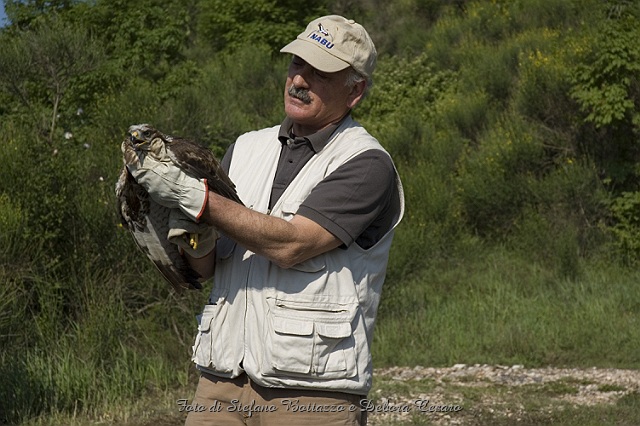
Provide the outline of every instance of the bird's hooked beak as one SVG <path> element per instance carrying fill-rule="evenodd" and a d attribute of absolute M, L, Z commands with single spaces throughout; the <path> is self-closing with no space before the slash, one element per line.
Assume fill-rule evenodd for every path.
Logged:
<path fill-rule="evenodd" d="M 131 142 L 134 143 L 139 140 L 139 133 L 136 129 L 136 131 L 131 132 L 129 137 Z"/>
<path fill-rule="evenodd" d="M 139 130 L 135 130 L 129 134 L 129 139 L 134 147 L 138 149 L 148 144 L 149 142 L 146 138 L 145 139 Z"/>

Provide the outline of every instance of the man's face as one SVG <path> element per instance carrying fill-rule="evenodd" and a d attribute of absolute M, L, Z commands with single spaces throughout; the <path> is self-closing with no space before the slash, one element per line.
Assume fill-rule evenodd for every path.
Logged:
<path fill-rule="evenodd" d="M 338 121 L 360 100 L 361 96 L 357 94 L 357 86 L 352 88 L 345 85 L 348 69 L 334 73 L 324 73 L 314 68 L 298 56 L 293 56 L 288 72 L 284 93 L 285 114 L 294 121 L 294 133 L 298 136 L 306 136 L 324 128 L 330 124 Z"/>

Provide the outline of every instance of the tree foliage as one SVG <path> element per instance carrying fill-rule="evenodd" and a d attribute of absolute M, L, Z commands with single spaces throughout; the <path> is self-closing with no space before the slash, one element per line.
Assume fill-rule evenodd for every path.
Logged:
<path fill-rule="evenodd" d="M 198 31 L 200 38 L 200 42 L 209 45 L 214 51 L 229 50 L 234 50 L 241 46 L 249 44 L 263 44 L 275 50 L 283 46 L 293 38 L 305 27 L 308 22 L 316 17 L 326 14 L 327 10 L 324 1 L 314 2 L 311 8 L 309 2 L 301 0 L 261 0 L 248 2 L 241 0 L 201 0 L 199 4 Z"/>
<path fill-rule="evenodd" d="M 596 128 L 612 125 L 621 125 L 625 123 L 631 128 L 640 129 L 640 116 L 638 112 L 640 105 L 640 48 L 637 42 L 640 36 L 639 17 L 632 14 L 625 14 L 620 17 L 605 19 L 597 28 L 593 37 L 591 47 L 584 55 L 582 63 L 575 69 L 573 94 L 586 114 L 586 121 L 593 122 Z"/>
<path fill-rule="evenodd" d="M 24 29 L 30 27 L 32 23 L 47 14 L 52 14 L 63 13 L 69 11 L 73 5 L 77 4 L 79 0 L 4 0 L 4 6 L 6 14 L 14 27 Z"/>
<path fill-rule="evenodd" d="M 65 23 L 58 19 L 53 19 L 47 22 L 43 22 L 28 31 L 19 32 L 15 37 L 8 38 L 7 43 L 1 47 L 0 54 L 3 58 L 0 68 L 0 85 L 17 98 L 24 110 L 37 114 L 42 111 L 43 107 L 49 110 L 48 128 L 38 129 L 40 134 L 46 135 L 47 142 L 52 145 L 64 98 L 80 77 L 94 70 L 103 58 L 101 47 L 85 30 Z"/>

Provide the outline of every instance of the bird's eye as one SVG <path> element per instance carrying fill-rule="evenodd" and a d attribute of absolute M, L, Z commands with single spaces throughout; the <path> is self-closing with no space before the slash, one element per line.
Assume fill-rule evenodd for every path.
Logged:
<path fill-rule="evenodd" d="M 143 136 L 145 137 L 149 137 L 151 133 L 149 130 L 147 130 L 143 132 Z"/>

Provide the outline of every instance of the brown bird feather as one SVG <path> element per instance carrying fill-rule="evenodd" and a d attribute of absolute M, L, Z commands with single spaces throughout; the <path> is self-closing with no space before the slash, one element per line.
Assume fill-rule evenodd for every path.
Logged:
<path fill-rule="evenodd" d="M 233 183 L 222 169 L 218 161 L 209 149 L 191 140 L 165 135 L 148 124 L 132 125 L 128 132 L 128 136 L 122 143 L 123 160 L 124 164 L 121 174 L 116 184 L 117 205 L 123 226 L 129 230 L 138 246 L 155 265 L 167 281 L 179 292 L 185 289 L 202 289 L 199 274 L 193 270 L 176 245 L 168 240 L 170 209 L 156 203 L 142 186 L 137 183 L 127 168 L 128 164 L 138 164 L 142 156 L 149 155 L 159 161 L 171 161 L 192 177 L 207 179 L 209 190 L 242 204 L 237 194 Z"/>

